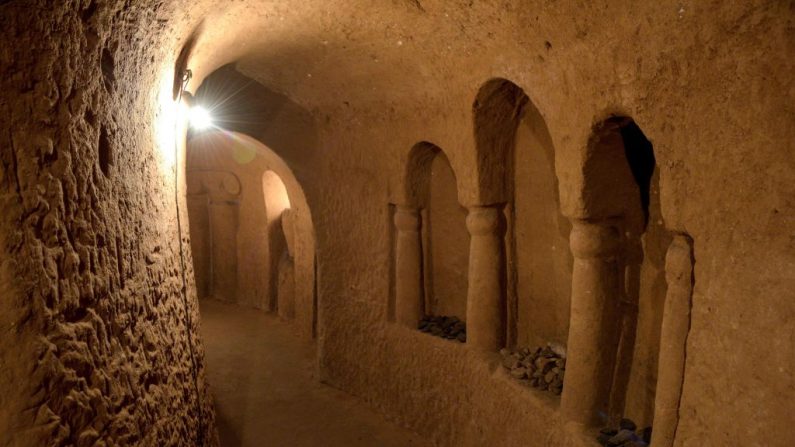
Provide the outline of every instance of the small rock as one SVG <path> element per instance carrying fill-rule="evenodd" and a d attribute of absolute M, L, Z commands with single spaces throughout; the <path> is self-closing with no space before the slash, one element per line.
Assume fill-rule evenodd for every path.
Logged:
<path fill-rule="evenodd" d="M 515 368 L 517 369 L 512 369 L 510 372 L 511 376 L 517 379 L 522 379 L 527 377 L 527 370 L 523 368 Z"/>
<path fill-rule="evenodd" d="M 622 430 L 628 430 L 634 432 L 637 428 L 636 424 L 630 419 L 626 418 L 622 418 L 619 423 L 619 428 Z"/>
<path fill-rule="evenodd" d="M 652 428 L 653 427 L 649 426 L 642 430 L 640 434 L 641 438 L 645 443 L 650 444 L 651 442 L 652 432 Z"/>
<path fill-rule="evenodd" d="M 547 358 L 542 356 L 535 359 L 536 368 L 543 369 L 549 361 Z"/>
<path fill-rule="evenodd" d="M 615 447 L 620 446 L 629 441 L 639 440 L 633 431 L 625 429 L 622 429 L 615 435 L 608 440 L 608 446 Z"/>
<path fill-rule="evenodd" d="M 466 333 L 464 332 L 460 332 L 456 337 L 459 342 L 464 343 L 466 342 Z"/>

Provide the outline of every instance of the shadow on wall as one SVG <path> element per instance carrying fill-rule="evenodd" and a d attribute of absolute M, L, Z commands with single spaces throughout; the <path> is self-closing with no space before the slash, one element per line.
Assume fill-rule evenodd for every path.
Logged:
<path fill-rule="evenodd" d="M 588 152 L 584 167 L 585 184 L 583 196 L 588 215 L 576 221 L 572 239 L 572 247 L 576 260 L 571 302 L 571 324 L 568 343 L 569 359 L 562 408 L 569 417 L 584 423 L 617 426 L 621 417 L 628 416 L 643 426 L 651 425 L 654 411 L 661 329 L 666 290 L 664 258 L 672 237 L 665 229 L 661 218 L 657 169 L 652 144 L 630 117 L 616 116 L 597 123 L 587 145 Z M 599 276 L 588 273 L 600 270 Z"/>
<path fill-rule="evenodd" d="M 304 163 L 313 159 L 318 143 L 317 132 L 311 114 L 286 96 L 271 90 L 255 80 L 238 71 L 234 62 L 219 68 L 205 78 L 195 95 L 195 101 L 211 112 L 215 126 L 223 129 L 248 135 L 260 141 L 280 155 L 296 174 L 299 179 L 311 169 Z"/>

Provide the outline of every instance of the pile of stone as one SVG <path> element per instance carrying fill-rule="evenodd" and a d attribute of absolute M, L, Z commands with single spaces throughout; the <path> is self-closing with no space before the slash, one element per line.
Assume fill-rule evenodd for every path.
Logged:
<path fill-rule="evenodd" d="M 419 324 L 419 330 L 445 339 L 456 340 L 462 343 L 466 342 L 466 324 L 458 318 L 453 316 L 424 316 Z"/>
<path fill-rule="evenodd" d="M 562 393 L 565 371 L 565 356 L 549 346 L 533 350 L 526 348 L 512 350 L 505 348 L 500 351 L 502 358 L 502 363 L 512 377 L 529 386 L 552 392 L 558 396 Z"/>
<path fill-rule="evenodd" d="M 645 447 L 649 445 L 651 441 L 652 428 L 649 427 L 639 430 L 633 421 L 625 418 L 620 421 L 618 428 L 607 427 L 600 430 L 600 434 L 597 438 L 598 442 L 603 446 L 616 447 Z"/>

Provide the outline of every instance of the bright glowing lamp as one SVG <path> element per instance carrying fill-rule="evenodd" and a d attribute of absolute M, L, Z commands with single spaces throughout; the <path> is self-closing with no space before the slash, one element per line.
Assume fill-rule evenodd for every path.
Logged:
<path fill-rule="evenodd" d="M 213 124 L 212 118 L 208 110 L 200 106 L 195 106 L 190 109 L 189 114 L 189 120 L 191 127 L 197 130 L 203 130 L 208 128 L 212 126 Z"/>

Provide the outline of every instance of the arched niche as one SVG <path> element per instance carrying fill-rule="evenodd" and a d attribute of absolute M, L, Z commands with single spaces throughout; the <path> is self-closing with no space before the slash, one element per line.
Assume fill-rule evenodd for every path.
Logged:
<path fill-rule="evenodd" d="M 624 258 L 624 276 L 625 310 L 622 315 L 623 325 L 618 355 L 615 398 L 613 418 L 617 419 L 619 413 L 632 419 L 642 426 L 651 426 L 653 422 L 661 332 L 667 286 L 665 275 L 665 265 L 666 253 L 672 240 L 672 234 L 664 227 L 661 209 L 659 170 L 656 165 L 653 146 L 633 120 L 621 117 L 619 128 L 625 154 L 637 191 L 632 209 L 626 211 L 626 222 Z M 623 383 L 627 383 L 623 396 L 621 391 Z"/>
<path fill-rule="evenodd" d="M 188 186 L 188 203 L 196 202 L 192 197 L 192 186 L 209 172 L 221 172 L 238 178 L 240 185 L 237 197 L 237 218 L 233 229 L 224 231 L 225 236 L 233 233 L 236 247 L 233 262 L 224 265 L 235 265 L 236 292 L 233 301 L 241 305 L 276 311 L 286 318 L 294 318 L 302 333 L 308 337 L 313 335 L 316 309 L 314 260 L 315 256 L 315 239 L 311 215 L 302 187 L 284 161 L 270 149 L 251 137 L 233 132 L 214 130 L 193 135 L 187 144 L 186 179 Z M 205 248 L 214 246 L 216 235 L 211 231 L 209 241 L 203 239 L 201 231 L 195 233 L 191 230 L 191 246 L 194 251 L 195 266 L 202 264 L 195 259 Z M 279 284 L 284 278 L 294 290 L 289 294 L 293 296 L 285 301 L 287 309 L 279 309 Z M 202 219 L 199 206 L 189 207 L 190 228 L 201 228 Z M 294 266 L 289 275 L 279 271 L 285 255 Z M 206 270 L 215 271 L 220 266 L 211 264 Z M 201 271 L 197 270 L 197 284 L 202 282 Z"/>
<path fill-rule="evenodd" d="M 571 323 L 574 340 L 570 334 L 567 380 L 564 402 L 579 400 L 573 417 L 592 424 L 617 424 L 620 417 L 628 417 L 643 426 L 652 424 L 661 324 L 666 291 L 664 256 L 672 238 L 662 225 L 659 195 L 659 177 L 652 144 L 633 120 L 625 116 L 612 116 L 596 124 L 589 139 L 583 167 L 584 183 L 582 198 L 586 213 L 575 221 L 578 243 L 574 254 L 581 268 L 574 270 Z M 598 305 L 594 305 L 593 296 L 603 296 Z M 586 273 L 587 268 L 600 273 L 595 275 Z M 590 366 L 582 359 L 590 356 Z"/>
<path fill-rule="evenodd" d="M 266 214 L 267 251 L 264 255 L 268 257 L 268 263 L 270 271 L 268 310 L 277 312 L 282 318 L 289 319 L 293 317 L 295 300 L 294 295 L 294 263 L 288 247 L 287 234 L 291 234 L 287 227 L 287 219 L 283 219 L 284 212 L 291 207 L 288 192 L 281 178 L 272 170 L 268 169 L 262 175 L 262 189 Z"/>
<path fill-rule="evenodd" d="M 422 212 L 425 222 L 423 234 L 426 249 L 424 254 L 426 270 L 425 275 L 428 280 L 425 284 L 427 314 L 431 315 L 454 316 L 465 322 L 467 303 L 468 235 L 466 224 L 466 209 L 459 204 L 457 185 L 455 174 L 446 156 L 441 151 L 431 160 L 427 207 Z"/>
<path fill-rule="evenodd" d="M 481 86 L 473 104 L 473 120 L 477 160 L 479 203 L 485 205 L 510 202 L 513 190 L 513 157 L 517 127 L 521 120 L 524 108 L 529 99 L 522 89 L 511 81 L 499 77 L 488 81 Z"/>
<path fill-rule="evenodd" d="M 417 325 L 415 319 L 424 315 L 453 316 L 466 321 L 466 307 L 468 256 L 468 233 L 466 227 L 466 209 L 459 204 L 456 176 L 446 156 L 440 148 L 428 142 L 420 142 L 411 149 L 405 173 L 405 183 L 407 202 L 396 219 L 398 230 L 404 232 L 403 243 L 399 238 L 396 257 L 398 299 L 419 300 L 418 307 L 411 303 L 406 303 L 412 310 L 404 323 L 410 326 Z M 413 232 L 418 232 L 410 239 L 404 238 Z M 403 294 L 400 290 L 409 290 L 408 295 Z M 399 303 L 395 306 L 400 309 Z"/>
<path fill-rule="evenodd" d="M 571 224 L 561 215 L 557 177 L 555 171 L 555 151 L 544 118 L 523 90 L 511 81 L 504 79 L 493 79 L 483 84 L 478 93 L 473 107 L 475 132 L 478 155 L 481 196 L 493 201 L 504 203 L 506 222 L 505 243 L 507 264 L 505 297 L 507 344 L 528 347 L 544 346 L 549 343 L 565 346 L 568 328 L 572 261 L 568 241 Z"/>
<path fill-rule="evenodd" d="M 280 219 L 284 211 L 290 208 L 290 199 L 285 185 L 281 178 L 274 171 L 269 169 L 264 172 L 262 178 L 262 184 L 266 207 L 266 210 L 269 224 Z"/>
<path fill-rule="evenodd" d="M 512 231 L 508 232 L 509 245 L 513 247 L 512 278 L 516 304 L 516 344 L 522 346 L 543 346 L 548 343 L 565 346 L 568 332 L 572 260 L 568 242 L 571 224 L 561 213 L 558 189 L 558 181 L 555 171 L 555 154 L 551 139 L 543 118 L 532 103 L 528 101 L 517 130 L 514 153 L 513 192 L 509 209 L 513 213 L 510 222 Z"/>

